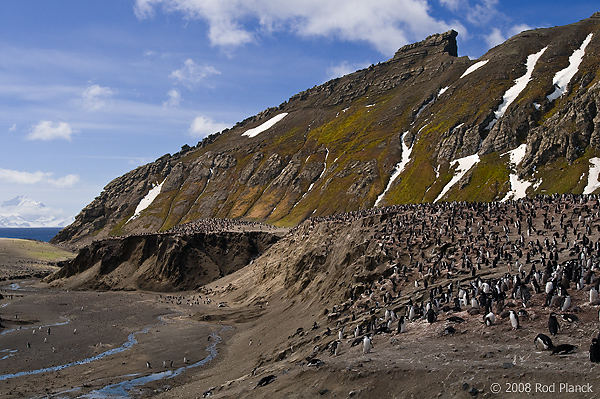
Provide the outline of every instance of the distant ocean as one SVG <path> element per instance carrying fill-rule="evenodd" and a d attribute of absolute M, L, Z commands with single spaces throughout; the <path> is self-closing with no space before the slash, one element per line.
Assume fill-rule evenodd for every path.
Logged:
<path fill-rule="evenodd" d="M 57 234 L 62 228 L 52 227 L 44 227 L 42 228 L 0 228 L 0 237 L 9 238 L 32 239 L 47 242 Z"/>

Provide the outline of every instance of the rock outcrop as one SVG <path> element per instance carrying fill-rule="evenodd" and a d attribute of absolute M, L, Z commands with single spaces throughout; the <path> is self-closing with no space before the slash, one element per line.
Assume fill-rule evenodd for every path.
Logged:
<path fill-rule="evenodd" d="M 253 231 L 245 232 L 201 232 L 184 235 L 178 234 L 151 234 L 108 239 L 97 241 L 81 249 L 74 259 L 60 263 L 61 269 L 46 279 L 52 283 L 76 289 L 129 290 L 137 289 L 166 291 L 195 289 L 238 270 L 247 265 L 280 239 L 278 235 L 268 232 Z"/>

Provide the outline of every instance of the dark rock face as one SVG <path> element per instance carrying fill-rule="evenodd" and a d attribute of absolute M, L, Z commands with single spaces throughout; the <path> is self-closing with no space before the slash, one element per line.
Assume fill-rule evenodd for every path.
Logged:
<path fill-rule="evenodd" d="M 97 241 L 81 249 L 75 259 L 62 263 L 60 270 L 50 277 L 49 281 L 85 274 L 77 288 L 84 289 L 135 289 L 168 291 L 194 289 L 231 273 L 245 266 L 279 240 L 279 236 L 265 232 L 210 232 L 185 235 L 161 234 L 153 234 Z"/>
<path fill-rule="evenodd" d="M 404 46 L 389 60 L 301 92 L 279 106 L 268 109 L 220 133 L 209 136 L 195 146 L 184 146 L 178 154 L 166 155 L 109 183 L 101 194 L 78 215 L 74 223 L 59 233 L 52 242 L 82 247 L 97 238 L 164 231 L 180 224 L 204 218 L 228 218 L 293 226 L 310 217 L 372 208 L 380 195 L 384 194 L 379 205 L 440 201 L 491 201 L 514 197 L 510 174 L 529 184 L 526 195 L 583 192 L 589 173 L 589 160 L 600 155 L 600 119 L 598 112 L 600 97 L 600 19 L 596 13 L 591 18 L 566 26 L 522 32 L 474 61 L 458 55 L 455 31 L 432 35 L 421 42 Z M 591 33 L 592 37 L 577 71 L 564 89 L 566 94 L 552 101 L 546 97 L 554 91 L 554 75 L 569 66 L 570 57 Z M 524 87 L 500 118 L 492 124 L 507 92 L 528 72 L 527 58 L 545 48 Z M 154 185 L 164 183 L 159 196 L 138 217 L 132 218 L 136 207 Z M 475 154 L 480 158 L 456 184 L 448 186 L 459 170 L 456 161 Z M 242 134 L 285 112 L 285 117 L 265 131 L 251 138 Z M 525 156 L 514 166 L 508 152 L 525 144 Z M 400 137 L 404 137 L 411 156 L 404 160 Z M 402 161 L 402 173 L 390 179 Z M 481 66 L 465 75 L 468 67 Z"/>

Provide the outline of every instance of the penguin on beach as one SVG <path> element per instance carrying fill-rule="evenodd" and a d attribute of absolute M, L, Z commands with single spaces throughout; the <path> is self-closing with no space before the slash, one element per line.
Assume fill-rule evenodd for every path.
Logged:
<path fill-rule="evenodd" d="M 519 326 L 520 326 L 518 317 L 515 311 L 514 310 L 510 310 L 510 317 L 511 325 L 514 331 L 515 330 L 519 328 Z"/>
<path fill-rule="evenodd" d="M 370 352 L 373 347 L 372 341 L 368 335 L 365 335 L 363 339 L 363 354 L 367 354 L 370 353 Z"/>
<path fill-rule="evenodd" d="M 494 324 L 495 322 L 495 315 L 493 312 L 489 312 L 484 318 L 484 322 L 486 326 L 490 326 Z"/>
<path fill-rule="evenodd" d="M 557 333 L 560 328 L 556 315 L 556 313 L 552 312 L 549 317 L 548 322 L 548 329 L 550 333 L 552 336 L 556 336 Z"/>
<path fill-rule="evenodd" d="M 431 324 L 435 322 L 437 318 L 437 316 L 432 308 L 430 308 L 427 312 L 427 322 Z"/>
<path fill-rule="evenodd" d="M 398 321 L 398 325 L 397 332 L 400 333 L 404 333 L 406 330 L 406 320 L 404 316 L 401 316 Z"/>
<path fill-rule="evenodd" d="M 536 348 L 540 347 L 545 350 L 552 349 L 554 349 L 554 346 L 551 340 L 547 335 L 539 333 L 536 337 L 534 341 Z"/>
<path fill-rule="evenodd" d="M 566 354 L 574 352 L 577 347 L 573 345 L 569 344 L 563 344 L 556 346 L 552 351 L 551 355 L 558 354 Z"/>

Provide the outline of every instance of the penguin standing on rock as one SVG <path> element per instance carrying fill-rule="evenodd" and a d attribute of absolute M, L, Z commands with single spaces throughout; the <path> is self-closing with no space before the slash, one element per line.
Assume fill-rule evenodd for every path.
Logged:
<path fill-rule="evenodd" d="M 427 312 L 427 319 L 428 323 L 432 324 L 433 323 L 436 321 L 437 317 L 434 310 L 431 307 Z"/>
<path fill-rule="evenodd" d="M 484 324 L 485 322 L 486 326 L 490 326 L 494 324 L 495 322 L 495 316 L 493 312 L 489 312 L 484 318 Z"/>
<path fill-rule="evenodd" d="M 550 333 L 552 336 L 556 336 L 557 333 L 560 328 L 556 315 L 553 311 L 549 316 L 548 323 L 548 329 Z"/>
<path fill-rule="evenodd" d="M 520 326 L 518 317 L 515 311 L 514 310 L 510 310 L 510 319 L 513 330 L 515 330 L 519 328 L 519 326 Z"/>
<path fill-rule="evenodd" d="M 370 353 L 370 352 L 373 347 L 372 342 L 369 336 L 364 336 L 363 341 L 363 354 L 367 354 Z"/>
<path fill-rule="evenodd" d="M 398 321 L 398 325 L 397 332 L 400 333 L 404 333 L 406 330 L 406 320 L 404 316 L 401 316 L 399 320 Z"/>

